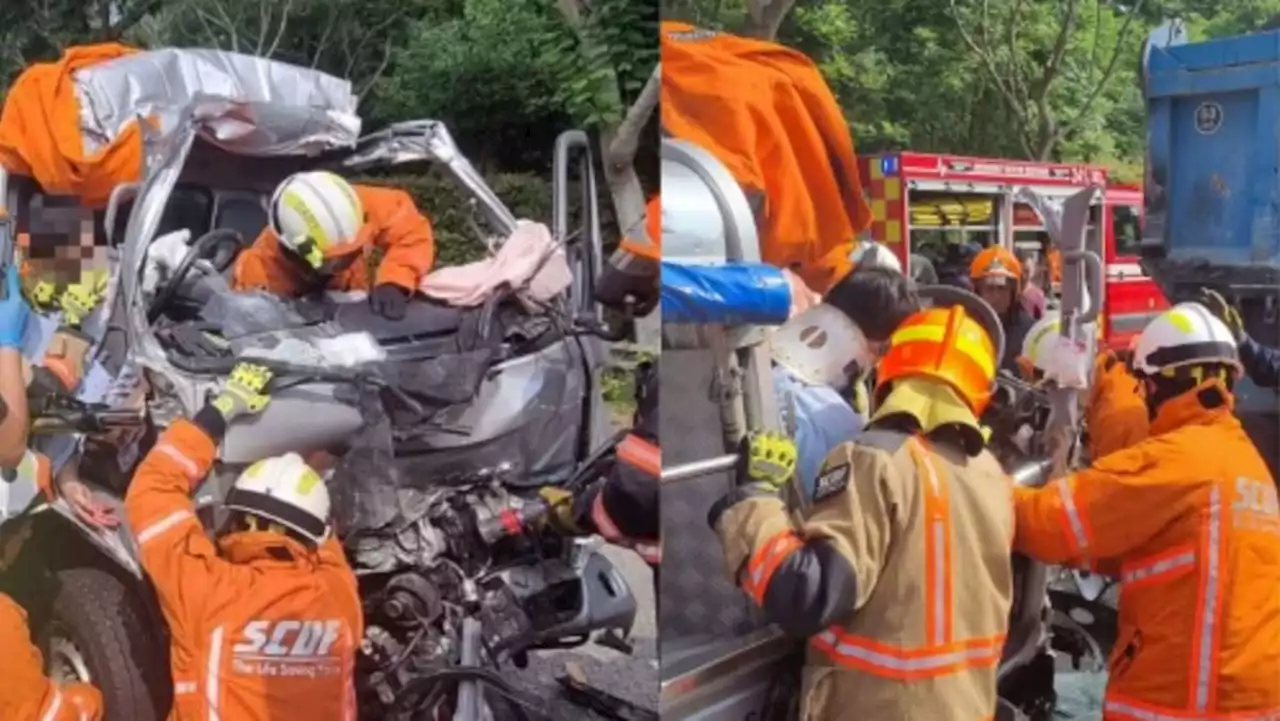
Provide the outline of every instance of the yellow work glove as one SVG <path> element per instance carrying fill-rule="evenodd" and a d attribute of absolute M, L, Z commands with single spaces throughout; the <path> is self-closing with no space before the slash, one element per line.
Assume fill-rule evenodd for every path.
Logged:
<path fill-rule="evenodd" d="M 58 300 L 58 305 L 63 314 L 63 320 L 66 325 L 73 327 L 79 327 L 85 318 L 101 304 L 106 294 L 106 277 L 75 284 L 65 289 Z"/>
<path fill-rule="evenodd" d="M 556 486 L 547 486 L 539 490 L 539 496 L 547 505 L 549 509 L 548 515 L 549 523 L 553 529 L 562 534 L 571 536 L 580 535 L 585 535 L 585 531 L 577 525 L 573 508 L 574 496 L 571 492 Z"/>
<path fill-rule="evenodd" d="M 1228 327 L 1237 343 L 1241 342 L 1245 335 L 1244 322 L 1237 308 L 1226 300 L 1219 292 L 1206 288 L 1202 288 L 1200 302 L 1212 313 L 1216 316 Z"/>
<path fill-rule="evenodd" d="M 798 455 L 797 447 L 792 439 L 777 431 L 752 432 L 741 443 L 738 470 L 738 485 L 756 484 L 774 491 L 779 490 L 789 483 L 795 473 Z"/>
<path fill-rule="evenodd" d="M 264 366 L 246 362 L 241 362 L 234 367 L 222 392 L 210 403 L 228 422 L 241 415 L 259 413 L 265 408 L 271 398 L 264 392 L 273 375 L 271 371 Z"/>

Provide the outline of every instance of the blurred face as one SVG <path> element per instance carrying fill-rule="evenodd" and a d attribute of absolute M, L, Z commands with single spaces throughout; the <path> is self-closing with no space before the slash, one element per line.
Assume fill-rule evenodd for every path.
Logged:
<path fill-rule="evenodd" d="M 1010 278 L 1004 277 L 991 277 L 979 281 L 976 287 L 978 295 L 985 301 L 992 306 L 997 313 L 1003 316 L 1010 310 L 1014 301 L 1015 286 Z"/>
<path fill-rule="evenodd" d="M 33 203 L 31 207 L 29 232 L 19 236 L 19 247 L 28 272 L 27 285 L 32 287 L 41 283 L 62 287 L 87 281 L 89 273 L 109 270 L 109 256 L 106 248 L 95 245 L 94 222 L 90 211 L 76 206 Z"/>

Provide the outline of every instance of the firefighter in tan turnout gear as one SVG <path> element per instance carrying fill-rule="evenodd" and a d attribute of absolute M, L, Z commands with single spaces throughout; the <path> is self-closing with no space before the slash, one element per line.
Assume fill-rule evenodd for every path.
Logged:
<path fill-rule="evenodd" d="M 820 470 L 812 506 L 795 523 L 778 492 L 795 470 L 795 445 L 777 433 L 752 435 L 744 450 L 737 488 L 712 508 L 708 519 L 723 543 L 728 567 L 739 585 L 788 633 L 810 638 L 803 684 L 802 717 L 805 721 L 884 720 L 976 721 L 993 717 L 996 705 L 996 671 L 1004 642 L 1012 593 L 1010 546 L 1014 528 L 1011 482 L 986 447 L 977 419 L 989 402 L 997 361 L 991 337 L 960 308 L 934 308 L 912 315 L 895 332 L 877 370 L 876 397 L 881 401 L 865 433 L 831 451 Z"/>

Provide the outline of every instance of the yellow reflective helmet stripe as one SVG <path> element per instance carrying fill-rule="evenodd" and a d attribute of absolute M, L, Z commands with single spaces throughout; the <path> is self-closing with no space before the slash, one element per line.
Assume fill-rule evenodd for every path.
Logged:
<path fill-rule="evenodd" d="M 322 481 L 319 474 L 308 466 L 306 466 L 304 471 L 297 480 L 296 490 L 299 495 L 309 495 Z"/>
<path fill-rule="evenodd" d="M 980 338 L 975 337 L 973 333 L 962 330 L 954 340 L 956 349 L 972 359 L 986 375 L 995 375 L 995 361 L 991 354 L 987 352 Z M 945 327 L 937 325 L 915 325 L 898 329 L 891 336 L 891 345 L 913 342 L 925 342 L 944 343 Z"/>
<path fill-rule="evenodd" d="M 1164 315 L 1172 326 L 1183 334 L 1191 334 L 1193 331 L 1193 320 L 1179 309 L 1174 308 Z"/>
<path fill-rule="evenodd" d="M 281 200 L 282 204 L 297 213 L 302 219 L 307 230 L 308 237 L 318 248 L 321 253 L 330 247 L 333 241 L 324 230 L 318 219 L 309 207 L 295 191 L 290 190 L 285 192 Z"/>

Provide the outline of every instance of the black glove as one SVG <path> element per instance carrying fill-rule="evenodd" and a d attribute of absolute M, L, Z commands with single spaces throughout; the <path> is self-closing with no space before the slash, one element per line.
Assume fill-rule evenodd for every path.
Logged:
<path fill-rule="evenodd" d="M 410 293 L 395 284 L 382 284 L 375 287 L 369 296 L 369 302 L 374 312 L 389 320 L 399 320 L 405 317 Z"/>
<path fill-rule="evenodd" d="M 659 301 L 657 263 L 641 265 L 635 269 L 623 270 L 610 265 L 606 266 L 594 290 L 594 299 L 608 307 L 631 312 L 636 317 L 646 317 L 657 305 Z"/>
<path fill-rule="evenodd" d="M 1245 337 L 1244 323 L 1239 310 L 1219 293 L 1207 288 L 1201 288 L 1199 302 L 1203 305 L 1226 325 L 1237 343 L 1241 343 Z"/>

